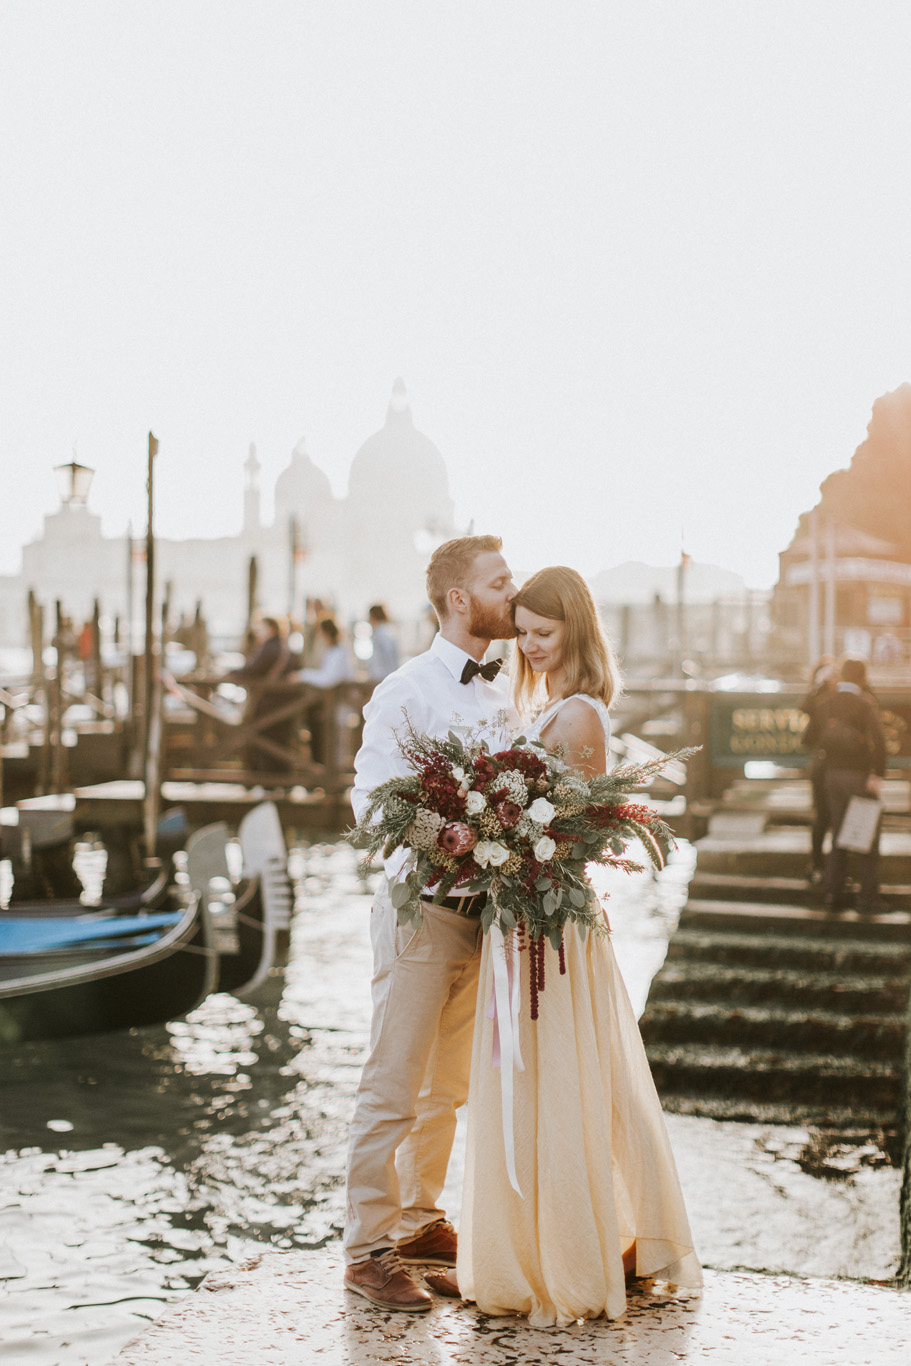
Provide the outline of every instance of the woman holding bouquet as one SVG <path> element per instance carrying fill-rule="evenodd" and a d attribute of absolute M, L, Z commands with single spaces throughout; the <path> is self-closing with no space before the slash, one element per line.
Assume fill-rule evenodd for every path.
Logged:
<path fill-rule="evenodd" d="M 553 947 L 546 947 L 546 985 L 535 1021 L 524 1002 L 517 1018 L 523 1069 L 504 1079 L 492 1060 L 498 1023 L 492 1008 L 495 954 L 505 952 L 498 936 L 484 935 L 472 1062 L 467 1153 L 456 1274 L 425 1277 L 437 1293 L 460 1294 L 491 1315 L 526 1314 L 532 1326 L 564 1326 L 579 1318 L 622 1315 L 628 1276 L 659 1278 L 695 1288 L 702 1281 L 662 1113 L 635 1018 L 606 933 L 581 934 L 574 923 L 565 926 L 563 973 Z M 610 726 L 607 710 L 617 686 L 616 668 L 588 586 L 574 570 L 557 566 L 535 573 L 513 601 L 518 642 L 512 671 L 514 698 L 521 716 L 537 715 L 525 734 L 561 751 L 567 767 L 587 777 L 607 771 Z M 504 1089 L 512 1079 L 514 1124 L 503 1126 Z M 511 1183 L 505 1146 L 512 1141 L 520 1195 Z"/>

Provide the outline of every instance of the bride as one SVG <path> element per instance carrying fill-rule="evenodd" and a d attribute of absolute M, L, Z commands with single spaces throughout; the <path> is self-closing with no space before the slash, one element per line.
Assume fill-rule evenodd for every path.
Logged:
<path fill-rule="evenodd" d="M 581 935 L 571 923 L 565 933 L 566 974 L 560 976 L 556 954 L 548 947 L 546 984 L 537 1021 L 532 1021 L 525 1003 L 519 1014 L 520 1047 L 525 1066 L 513 1078 L 515 1168 L 522 1196 L 512 1188 L 507 1172 L 502 1122 L 500 1071 L 492 1065 L 494 1019 L 489 1018 L 495 948 L 490 935 L 484 935 L 468 1108 L 468 1135 L 456 1275 L 429 1274 L 424 1278 L 440 1294 L 460 1294 L 490 1315 L 524 1314 L 532 1326 L 565 1326 L 576 1319 L 624 1313 L 627 1277 L 653 1277 L 696 1288 L 701 1278 L 662 1113 L 635 1018 L 607 934 Z M 610 730 L 608 707 L 617 685 L 616 668 L 588 586 L 573 569 L 559 567 L 543 569 L 528 580 L 514 601 L 517 638 L 512 688 L 521 715 L 542 707 L 526 734 L 562 751 L 566 764 L 587 776 L 606 771 Z"/>

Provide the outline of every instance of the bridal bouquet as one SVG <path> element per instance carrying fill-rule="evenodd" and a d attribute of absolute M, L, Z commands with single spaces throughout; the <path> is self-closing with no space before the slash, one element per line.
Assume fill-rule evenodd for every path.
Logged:
<path fill-rule="evenodd" d="M 485 933 L 495 924 L 504 934 L 514 931 L 528 940 L 532 1015 L 537 1016 L 537 994 L 544 986 L 544 948 L 547 939 L 558 952 L 563 972 L 563 931 L 569 921 L 583 930 L 604 928 L 600 905 L 585 870 L 592 863 L 633 872 L 643 868 L 624 854 L 627 841 L 637 837 L 654 867 L 662 868 L 673 839 L 670 831 L 657 814 L 630 796 L 668 763 L 667 757 L 643 764 L 628 763 L 588 779 L 566 767 L 558 752 L 549 752 L 540 742 L 517 739 L 509 749 L 493 753 L 468 731 L 451 730 L 445 740 L 416 733 L 410 725 L 398 741 L 411 771 L 374 789 L 365 816 L 348 837 L 371 856 L 389 857 L 398 847 L 408 852 L 404 878 L 392 885 L 391 895 L 400 923 L 418 919 L 422 899 L 438 903 L 455 892 L 489 894 L 479 919 Z"/>

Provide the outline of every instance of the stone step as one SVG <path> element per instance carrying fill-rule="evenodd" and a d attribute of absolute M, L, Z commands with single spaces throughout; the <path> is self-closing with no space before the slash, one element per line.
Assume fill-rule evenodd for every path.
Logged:
<path fill-rule="evenodd" d="M 758 877 L 741 874 L 704 871 L 698 867 L 689 884 L 689 895 L 696 900 L 708 899 L 737 900 L 821 908 L 823 892 L 820 886 L 811 885 L 804 876 L 790 877 L 781 876 Z M 880 898 L 889 909 L 911 909 L 911 884 L 880 885 Z"/>
<path fill-rule="evenodd" d="M 899 1119 L 894 1104 L 885 1106 L 859 1105 L 808 1104 L 795 1099 L 779 1102 L 745 1096 L 687 1095 L 665 1091 L 660 1095 L 665 1112 L 729 1122 L 792 1126 L 796 1124 L 824 1131 L 838 1130 L 846 1141 L 854 1141 L 859 1145 L 870 1141 L 872 1134 L 890 1155 L 894 1166 L 901 1166 L 902 1148 Z"/>
<path fill-rule="evenodd" d="M 874 942 L 889 941 L 907 945 L 911 952 L 911 913 L 904 909 L 884 911 L 874 916 L 863 916 L 853 910 L 830 912 L 811 907 L 715 898 L 703 899 L 689 897 L 680 920 L 681 928 L 729 931 L 740 930 L 749 934 L 833 938 Z"/>
<path fill-rule="evenodd" d="M 856 1107 L 865 1113 L 871 1110 L 897 1115 L 902 1097 L 902 1068 L 895 1062 L 854 1057 L 824 1057 L 786 1050 L 752 1049 L 704 1044 L 679 1044 L 647 1043 L 646 1052 L 659 1094 L 749 1099 L 776 1104 L 792 1103 L 824 1107 Z"/>
<path fill-rule="evenodd" d="M 724 1045 L 748 1049 L 781 1050 L 806 1053 L 808 1070 L 830 1056 L 892 1061 L 901 1068 L 907 1023 L 903 1013 L 877 1014 L 868 1010 L 856 1015 L 820 1010 L 771 1008 L 767 1005 L 740 1005 L 732 1007 L 689 1000 L 650 999 L 639 1026 L 646 1043 Z"/>
<path fill-rule="evenodd" d="M 765 811 L 771 821 L 810 821 L 812 817 L 812 793 L 809 778 L 786 780 L 772 780 L 738 779 L 727 788 L 722 798 L 723 808 L 747 811 Z M 886 813 L 907 814 L 911 809 L 911 787 L 907 779 L 889 778 L 883 784 L 882 799 Z"/>
<path fill-rule="evenodd" d="M 902 1014 L 908 1005 L 911 982 L 907 975 L 875 975 L 804 970 L 800 968 L 744 966 L 668 959 L 653 980 L 649 992 L 649 1008 L 653 1001 L 668 1000 L 710 1001 L 731 1005 L 767 1004 L 776 1001 L 792 1003 L 798 1000 L 807 1010 L 836 1008 L 845 1012 Z"/>
<path fill-rule="evenodd" d="M 848 975 L 898 976 L 911 971 L 911 945 L 884 940 L 877 942 L 818 936 L 779 936 L 730 930 L 707 930 L 703 928 L 688 928 L 684 920 L 668 944 L 667 961 L 694 961 L 700 964 L 715 963 L 773 968 L 782 967 L 844 973 Z"/>
<path fill-rule="evenodd" d="M 706 836 L 696 844 L 697 868 L 700 872 L 727 873 L 760 878 L 773 877 L 799 877 L 805 872 L 810 856 L 810 837 L 808 829 L 793 827 L 776 827 L 743 840 Z M 886 830 L 880 838 L 880 878 L 887 884 L 911 884 L 911 832 Z"/>

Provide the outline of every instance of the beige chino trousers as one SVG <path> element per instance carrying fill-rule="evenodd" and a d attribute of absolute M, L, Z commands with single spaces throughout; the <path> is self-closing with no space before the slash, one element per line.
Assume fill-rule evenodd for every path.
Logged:
<path fill-rule="evenodd" d="M 456 1109 L 467 1101 L 481 940 L 480 921 L 424 902 L 420 924 L 400 927 L 385 885 L 374 902 L 370 924 L 374 955 L 373 1010 L 369 1055 L 361 1078 L 350 1128 L 344 1245 L 347 1262 L 361 1261 L 372 1252 L 414 1235 L 445 1213 L 437 1205 L 444 1184 L 456 1126 Z"/>

